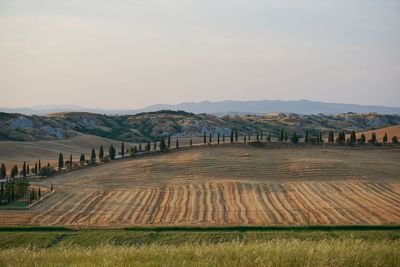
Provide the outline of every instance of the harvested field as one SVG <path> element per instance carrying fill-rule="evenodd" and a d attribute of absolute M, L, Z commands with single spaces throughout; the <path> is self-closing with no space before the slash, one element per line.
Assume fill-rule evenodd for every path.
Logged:
<path fill-rule="evenodd" d="M 72 172 L 41 181 L 43 185 L 54 184 L 56 192 L 29 210 L 0 210 L 0 225 L 51 225 L 117 227 L 140 225 L 287 225 L 322 224 L 334 225 L 347 224 L 400 224 L 400 176 L 400 149 L 315 147 L 283 149 L 254 148 L 242 145 L 221 147 L 201 148 L 161 155 L 121 161 Z"/>

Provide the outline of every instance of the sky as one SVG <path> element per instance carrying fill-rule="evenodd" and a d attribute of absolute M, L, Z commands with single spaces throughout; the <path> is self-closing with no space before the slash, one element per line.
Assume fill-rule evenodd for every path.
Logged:
<path fill-rule="evenodd" d="M 42 105 L 72 105 L 107 108 L 140 108 L 155 103 L 174 104 L 188 101 L 251 100 L 274 99 L 291 100 L 304 99 L 343 103 L 371 104 L 400 107 L 400 0 L 218 0 L 67 0 L 0 0 L 0 107 L 28 107 Z"/>

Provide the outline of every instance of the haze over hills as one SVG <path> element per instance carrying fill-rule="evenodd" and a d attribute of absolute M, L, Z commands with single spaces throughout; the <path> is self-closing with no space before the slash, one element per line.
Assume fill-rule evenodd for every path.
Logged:
<path fill-rule="evenodd" d="M 60 106 L 54 105 L 19 108 L 0 108 L 0 112 L 15 113 L 19 113 L 27 115 L 45 115 L 50 113 L 63 112 L 87 112 L 110 115 L 132 115 L 144 112 L 150 112 L 162 110 L 172 110 L 176 111 L 181 110 L 197 114 L 200 113 L 205 113 L 217 115 L 234 114 L 252 114 L 259 115 L 272 112 L 306 114 L 316 114 L 320 113 L 328 115 L 333 115 L 350 112 L 359 113 L 399 114 L 400 114 L 400 107 L 390 107 L 370 105 L 347 104 L 335 103 L 328 103 L 315 101 L 303 100 L 286 101 L 280 100 L 264 100 L 248 101 L 226 100 L 227 101 L 210 102 L 212 101 L 194 102 L 186 102 L 173 105 L 165 104 L 158 104 L 152 105 L 139 109 L 116 109 L 90 108 L 71 105 L 64 105 Z"/>

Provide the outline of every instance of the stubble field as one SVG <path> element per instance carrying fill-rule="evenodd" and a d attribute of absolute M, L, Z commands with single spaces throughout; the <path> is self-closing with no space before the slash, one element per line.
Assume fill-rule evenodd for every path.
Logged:
<path fill-rule="evenodd" d="M 56 191 L 52 195 L 28 210 L 0 210 L 0 225 L 61 225 L 77 227 L 93 226 L 102 227 L 124 227 L 138 225 L 210 226 L 217 225 L 309 225 L 320 224 L 334 225 L 355 224 L 400 224 L 400 176 L 400 149 L 320 147 L 269 149 L 241 145 L 204 148 L 199 148 L 166 154 L 119 161 L 73 172 L 42 180 L 40 184 L 49 186 L 52 182 Z"/>

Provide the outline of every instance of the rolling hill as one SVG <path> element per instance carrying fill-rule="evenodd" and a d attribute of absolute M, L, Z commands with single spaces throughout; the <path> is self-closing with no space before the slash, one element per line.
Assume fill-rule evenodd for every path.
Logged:
<path fill-rule="evenodd" d="M 29 116 L 20 114 L 0 113 L 0 140 L 19 141 L 60 140 L 72 138 L 82 134 L 93 135 L 116 140 L 122 140 L 132 142 L 140 142 L 156 140 L 163 136 L 198 136 L 204 133 L 217 135 L 217 133 L 229 135 L 232 128 L 237 129 L 240 135 L 247 134 L 253 134 L 258 131 L 268 132 L 276 136 L 283 127 L 290 133 L 295 131 L 301 136 L 307 128 L 312 133 L 320 130 L 324 132 L 331 130 L 337 131 L 341 130 L 363 132 L 400 124 L 400 115 L 382 115 L 374 113 L 363 114 L 347 113 L 336 115 L 302 115 L 291 113 L 272 113 L 261 115 L 227 115 L 220 117 L 206 113 L 197 114 L 180 111 L 161 110 L 163 111 L 140 113 L 135 115 L 113 116 L 81 112 L 73 112 L 55 113 L 44 116 Z"/>

